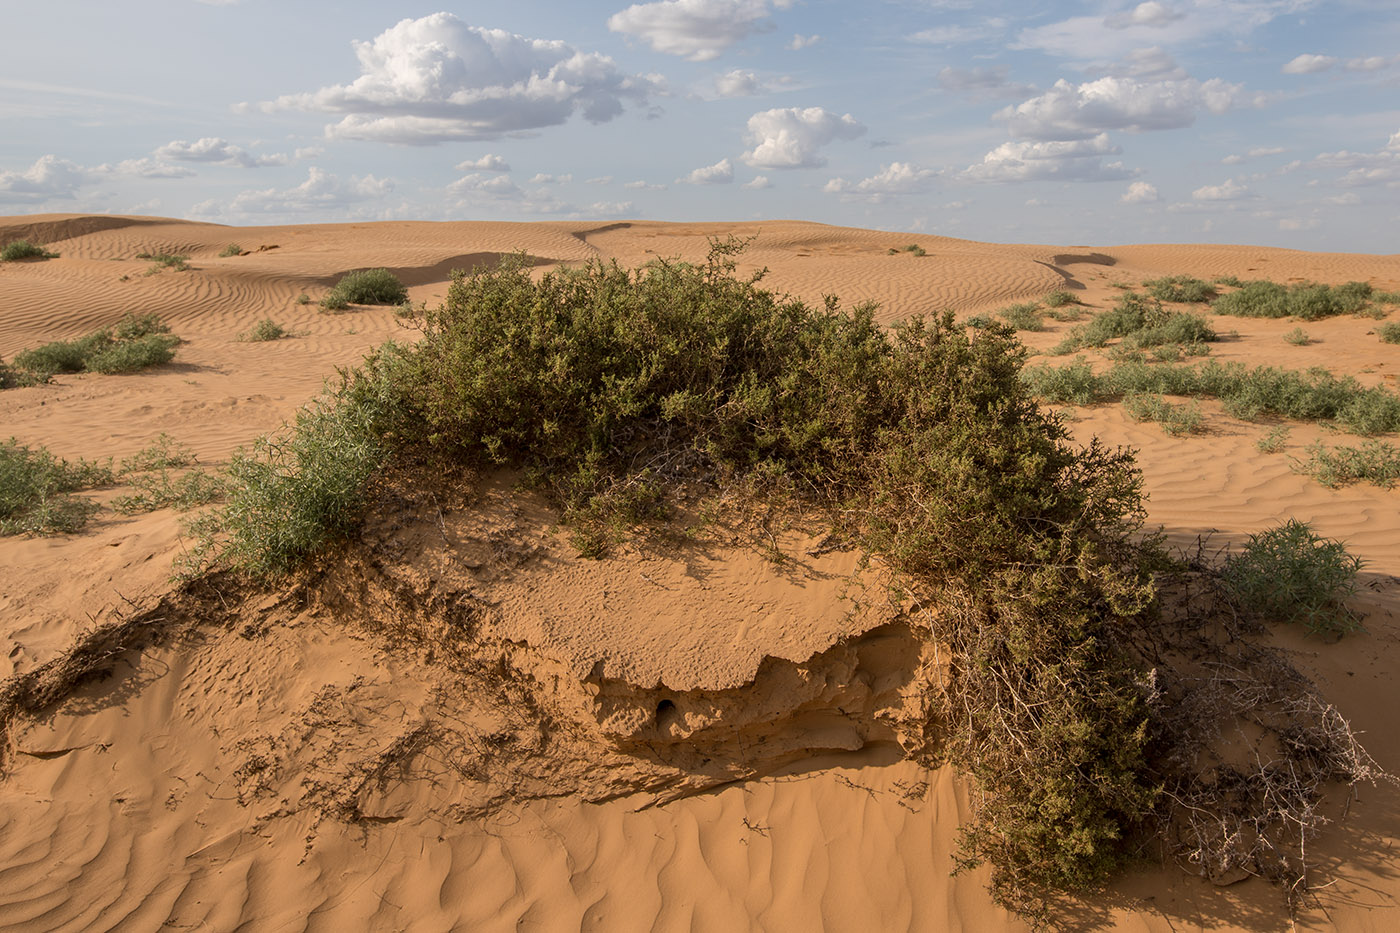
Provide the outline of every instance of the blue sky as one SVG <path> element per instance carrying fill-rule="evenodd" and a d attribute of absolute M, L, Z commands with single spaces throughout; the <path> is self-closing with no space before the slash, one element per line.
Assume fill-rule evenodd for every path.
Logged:
<path fill-rule="evenodd" d="M 392 4 L 313 0 L 48 0 L 7 6 L 0 44 L 0 214 L 84 211 L 157 214 L 239 224 L 389 219 L 540 220 L 569 218 L 687 220 L 799 219 L 1008 242 L 1102 245 L 1139 242 L 1229 242 L 1341 251 L 1400 253 L 1400 5 L 1393 0 L 1168 0 L 1040 3 L 961 0 L 698 0 Z"/>

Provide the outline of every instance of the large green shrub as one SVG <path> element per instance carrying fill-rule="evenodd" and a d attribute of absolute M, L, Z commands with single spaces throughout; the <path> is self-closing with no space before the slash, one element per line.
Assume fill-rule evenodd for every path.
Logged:
<path fill-rule="evenodd" d="M 27 259 L 47 259 L 58 258 L 58 254 L 49 251 L 43 246 L 24 239 L 10 241 L 0 251 L 0 261 L 17 261 Z"/>
<path fill-rule="evenodd" d="M 1345 599 L 1353 593 L 1362 561 L 1347 552 L 1343 544 L 1317 535 L 1306 522 L 1290 519 L 1282 525 L 1251 536 L 1243 551 L 1227 559 L 1223 576 L 1227 585 L 1244 604 L 1262 615 L 1284 622 L 1301 622 L 1314 632 L 1335 634 L 1355 629 L 1358 619 L 1345 605 Z"/>
<path fill-rule="evenodd" d="M 1248 317 L 1279 318 L 1293 316 L 1309 321 L 1342 314 L 1357 313 L 1365 309 L 1372 299 L 1373 289 L 1368 283 L 1351 282 L 1336 286 L 1302 283 L 1286 286 L 1270 281 L 1252 281 L 1243 284 L 1238 290 L 1220 296 L 1212 304 L 1212 311 L 1219 314 Z"/>
<path fill-rule="evenodd" d="M 331 293 L 336 310 L 342 310 L 347 304 L 388 305 L 397 305 L 408 301 L 407 289 L 389 269 L 379 268 L 352 272 L 342 277 Z"/>

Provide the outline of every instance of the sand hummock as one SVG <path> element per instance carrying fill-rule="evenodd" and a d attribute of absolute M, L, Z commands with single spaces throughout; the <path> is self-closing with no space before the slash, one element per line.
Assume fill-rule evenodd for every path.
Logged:
<path fill-rule="evenodd" d="M 581 559 L 547 504 L 503 473 L 382 498 L 355 545 L 287 589 L 256 593 L 220 577 L 189 593 L 170 582 L 172 560 L 188 545 L 173 510 L 127 517 L 108 510 L 72 537 L 0 538 L 0 673 L 38 698 L 77 642 L 110 673 L 12 720 L 0 784 L 0 929 L 993 930 L 1025 927 L 990 901 L 984 871 L 949 877 L 969 789 L 950 769 L 925 770 L 904 757 L 919 702 L 912 675 L 938 666 L 892 604 L 880 570 L 798 526 L 781 535 L 782 565 L 742 533 L 698 544 L 626 545 L 601 562 Z M 387 307 L 323 315 L 314 304 L 348 270 L 394 269 L 418 303 L 441 300 L 452 273 L 522 252 L 541 268 L 590 260 L 704 259 L 709 236 L 753 237 L 739 271 L 769 270 L 765 285 L 815 304 L 831 293 L 846 307 L 874 300 L 881 323 L 950 309 L 962 318 L 1066 288 L 1092 309 L 1109 308 L 1121 285 L 1172 274 L 1400 286 L 1400 255 L 1325 254 L 1229 245 L 1004 245 L 804 223 L 372 223 L 238 228 L 150 217 L 44 215 L 0 218 L 0 238 L 43 241 L 59 259 L 0 264 L 0 356 L 109 325 L 129 311 L 158 313 L 184 341 L 173 364 L 128 376 L 82 375 L 0 392 L 0 433 L 70 458 L 128 457 L 167 432 L 212 467 L 291 416 L 336 372 L 385 340 L 413 338 Z M 1284 628 L 1271 636 L 1353 725 L 1380 766 L 1400 774 L 1400 711 L 1390 697 L 1400 650 L 1400 491 L 1361 484 L 1331 490 L 1293 469 L 1311 443 L 1357 443 L 1321 425 L 1294 423 L 1282 455 L 1256 449 L 1271 424 L 1245 423 L 1205 400 L 1206 433 L 1175 438 L 1109 404 L 1073 410 L 1072 433 L 1137 449 L 1151 517 L 1177 543 L 1235 541 L 1293 515 L 1362 556 L 1364 631 L 1330 644 Z M 1400 787 L 1382 784 L 1323 801 L 1331 822 L 1311 844 L 1316 892 L 1295 921 L 1303 929 L 1391 929 L 1400 919 L 1392 846 L 1400 836 Z M 1218 887 L 1185 868 L 1146 868 L 1066 910 L 1069 926 L 1159 930 L 1288 929 L 1293 922 L 1277 891 L 1258 879 Z M 1400 347 L 1379 341 L 1374 319 L 1343 316 L 1306 324 L 1307 346 L 1283 340 L 1298 321 L 1217 318 L 1213 359 L 1350 374 L 1365 384 L 1400 388 Z M 298 336 L 262 344 L 236 337 L 269 316 Z M 138 253 L 187 254 L 192 270 L 153 272 Z M 1074 325 L 1052 321 L 1024 341 L 1043 350 Z M 890 251 L 917 242 L 927 255 Z"/>

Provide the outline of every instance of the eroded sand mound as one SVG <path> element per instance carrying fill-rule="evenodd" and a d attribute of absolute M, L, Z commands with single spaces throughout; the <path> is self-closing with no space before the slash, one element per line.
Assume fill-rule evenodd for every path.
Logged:
<path fill-rule="evenodd" d="M 799 530 L 777 542 L 788 560 L 772 564 L 762 542 L 734 539 L 626 548 L 606 562 L 580 561 L 542 502 L 498 479 L 387 497 L 358 541 L 295 586 L 253 593 L 225 580 L 172 592 L 169 563 L 185 547 L 174 512 L 124 518 L 107 511 L 85 533 L 60 539 L 0 539 L 0 666 L 33 709 L 13 720 L 0 797 L 0 925 L 7 929 L 484 929 L 1019 929 L 1020 923 L 991 905 L 981 872 L 948 878 L 967 789 L 950 774 L 903 760 L 909 720 L 937 663 L 858 557 Z M 809 300 L 880 301 L 882 322 L 949 308 L 965 316 L 1066 288 L 1094 308 L 1108 307 L 1121 285 L 1168 273 L 1400 285 L 1400 257 L 1329 255 L 1244 247 L 998 245 L 807 224 L 371 224 L 236 229 L 157 218 L 0 218 L 0 239 L 35 238 L 62 255 L 53 261 L 0 264 L 0 355 L 107 326 L 129 311 L 159 312 L 185 340 L 173 365 L 134 376 L 82 376 L 0 393 L 1 431 L 68 457 L 127 457 L 167 431 L 212 466 L 295 412 L 335 370 L 386 339 L 411 339 L 389 308 L 322 315 L 313 304 L 346 270 L 391 267 L 423 302 L 445 295 L 448 272 L 521 251 L 540 263 L 704 257 L 709 236 L 755 236 L 740 271 L 768 267 L 768 286 Z M 1390 673 L 1399 663 L 1400 493 L 1359 484 L 1332 491 L 1291 469 L 1309 443 L 1346 441 L 1317 426 L 1296 425 L 1283 457 L 1255 449 L 1267 426 L 1240 422 L 1206 401 L 1207 434 L 1175 439 L 1109 405 L 1078 410 L 1074 432 L 1139 448 L 1152 518 L 1183 544 L 1208 531 L 1234 539 L 1295 514 L 1368 560 L 1361 599 L 1366 632 L 1329 645 L 1288 630 L 1274 636 L 1357 728 L 1382 766 L 1400 772 Z M 1299 921 L 1311 928 L 1389 929 L 1400 892 L 1387 854 L 1400 832 L 1400 792 L 1364 786 L 1348 817 L 1311 843 L 1322 887 Z M 1284 929 L 1290 924 L 1278 892 L 1259 882 L 1219 888 L 1174 869 L 1134 874 L 1105 896 L 1073 905 L 1067 920 L 1136 929 Z M 1309 324 L 1310 347 L 1281 339 L 1297 322 L 1220 318 L 1216 358 L 1299 368 L 1315 365 L 1395 387 L 1400 348 L 1380 343 L 1368 319 L 1345 317 Z M 300 335 L 264 345 L 235 336 L 267 316 Z M 154 271 L 136 253 L 188 254 L 191 271 Z M 87 631 L 88 660 L 66 671 L 52 666 Z M 72 672 L 90 667 L 112 673 L 67 695 Z M 1049 347 L 1071 326 L 1052 322 L 1026 342 Z M 1324 805 L 1338 819 L 1348 803 L 1338 795 Z M 917 242 L 928 255 L 888 251 Z"/>

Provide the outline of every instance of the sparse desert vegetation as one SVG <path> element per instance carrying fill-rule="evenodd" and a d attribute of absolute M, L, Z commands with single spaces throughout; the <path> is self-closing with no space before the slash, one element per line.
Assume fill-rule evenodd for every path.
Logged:
<path fill-rule="evenodd" d="M 49 251 L 43 246 L 24 239 L 20 239 L 9 242 L 0 250 L 0 261 L 11 262 L 32 259 L 38 259 L 42 260 L 58 258 L 60 254 Z"/>
<path fill-rule="evenodd" d="M 407 289 L 389 269 L 380 268 L 353 272 L 342 277 L 335 287 L 321 300 L 320 305 L 323 310 L 334 311 L 347 310 L 351 304 L 374 305 L 399 305 L 408 301 Z"/>
<path fill-rule="evenodd" d="M 277 340 L 293 336 L 291 331 L 269 318 L 263 318 L 247 331 L 239 334 L 238 339 L 244 342 L 265 342 Z"/>
<path fill-rule="evenodd" d="M 61 373 L 94 372 L 108 374 L 130 373 L 168 362 L 174 357 L 174 348 L 181 342 L 160 319 L 153 315 L 139 315 L 132 313 L 123 317 L 113 328 L 96 331 L 76 340 L 54 342 L 16 354 L 12 366 L 31 381 L 42 381 Z"/>

